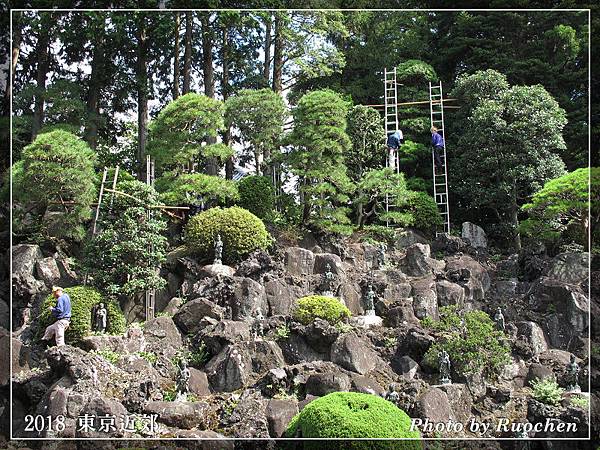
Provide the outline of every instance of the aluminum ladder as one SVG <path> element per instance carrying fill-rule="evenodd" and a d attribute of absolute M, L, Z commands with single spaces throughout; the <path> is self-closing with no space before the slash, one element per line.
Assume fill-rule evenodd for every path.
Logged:
<path fill-rule="evenodd" d="M 386 137 L 393 133 L 399 129 L 398 116 L 397 80 L 396 66 L 390 72 L 384 67 L 384 114 Z M 397 151 L 391 151 L 386 148 L 386 168 L 391 168 L 394 172 L 399 173 L 399 155 Z M 394 207 L 390 203 L 389 198 L 389 194 L 386 193 L 385 200 L 385 208 L 386 214 Z M 389 219 L 386 217 L 386 226 L 389 226 Z"/>
<path fill-rule="evenodd" d="M 109 167 L 104 168 L 102 179 L 100 187 L 98 201 L 96 207 L 94 218 L 92 226 L 92 236 L 95 236 L 97 233 L 97 223 L 99 218 L 102 202 L 105 195 L 105 191 L 111 192 L 111 205 L 112 207 L 112 202 L 116 188 L 118 178 L 119 170 L 119 166 L 115 166 L 113 179 L 111 183 L 107 178 L 108 178 Z M 110 182 L 111 189 L 104 187 Z"/>
<path fill-rule="evenodd" d="M 145 291 L 145 317 L 146 321 L 153 319 L 155 316 L 155 311 L 156 289 L 149 289 Z M 155 163 L 148 154 L 146 160 L 146 184 L 153 187 L 155 179 Z M 149 221 L 152 217 L 152 211 L 149 207 L 147 211 L 147 217 Z M 148 244 L 148 251 L 152 254 L 154 250 L 153 244 Z"/>
<path fill-rule="evenodd" d="M 437 128 L 443 139 L 444 144 L 440 156 L 442 163 L 442 167 L 436 168 L 434 156 L 432 150 L 432 162 L 434 198 L 443 220 L 443 232 L 436 232 L 436 236 L 445 233 L 450 233 L 450 219 L 448 189 L 448 177 L 446 151 L 446 136 L 444 124 L 443 90 L 441 80 L 436 86 L 429 81 L 429 92 L 430 114 L 431 126 Z"/>

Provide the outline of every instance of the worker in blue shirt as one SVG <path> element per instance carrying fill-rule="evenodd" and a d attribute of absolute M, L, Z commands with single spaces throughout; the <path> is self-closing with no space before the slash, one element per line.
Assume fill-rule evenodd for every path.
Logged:
<path fill-rule="evenodd" d="M 443 150 L 445 145 L 444 140 L 442 136 L 438 131 L 438 130 L 435 126 L 431 126 L 431 144 L 433 148 L 433 156 L 436 168 L 439 168 L 443 166 L 443 163 L 441 159 L 440 154 Z"/>
<path fill-rule="evenodd" d="M 388 157 L 389 167 L 394 171 L 396 171 L 396 164 L 397 152 L 400 146 L 404 142 L 403 135 L 402 131 L 398 128 L 394 133 L 390 134 L 387 139 Z"/>
<path fill-rule="evenodd" d="M 52 290 L 52 294 L 57 300 L 55 306 L 49 306 L 49 310 L 56 320 L 55 322 L 46 328 L 44 335 L 41 339 L 48 341 L 55 336 L 56 346 L 61 346 L 65 344 L 64 338 L 65 330 L 69 327 L 71 316 L 71 302 L 68 294 L 64 293 L 61 287 L 55 286 Z"/>

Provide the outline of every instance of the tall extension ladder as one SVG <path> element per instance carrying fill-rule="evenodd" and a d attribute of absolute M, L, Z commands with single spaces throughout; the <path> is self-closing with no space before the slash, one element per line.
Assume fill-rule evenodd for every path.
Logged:
<path fill-rule="evenodd" d="M 155 316 L 155 311 L 156 289 L 149 289 L 145 291 L 145 315 L 146 321 L 153 319 Z M 149 154 L 146 158 L 146 184 L 150 186 L 154 185 L 155 173 L 154 160 L 153 162 Z M 153 213 L 149 207 L 147 211 L 147 217 L 150 221 Z M 153 244 L 149 244 L 148 249 L 151 254 L 154 250 Z"/>
<path fill-rule="evenodd" d="M 446 135 L 444 125 L 444 118 L 443 95 L 442 84 L 440 80 L 438 85 L 433 85 L 429 81 L 429 91 L 430 113 L 431 127 L 435 126 L 441 134 L 443 139 L 444 145 L 440 157 L 442 164 L 442 168 L 436 168 L 433 152 L 432 153 L 433 180 L 434 190 L 434 198 L 443 220 L 443 232 L 436 232 L 436 236 L 441 234 L 450 232 L 450 219 L 448 189 L 448 177 L 446 151 Z"/>
<path fill-rule="evenodd" d="M 384 67 L 384 115 L 386 135 L 387 136 L 399 129 L 398 118 L 397 78 L 396 71 L 396 67 L 389 71 Z M 386 149 L 386 168 L 391 168 L 397 173 L 399 173 L 399 156 L 398 152 Z M 389 194 L 386 193 L 385 200 L 385 209 L 387 214 L 393 205 L 390 205 Z M 389 219 L 386 219 L 386 226 L 389 226 Z"/>

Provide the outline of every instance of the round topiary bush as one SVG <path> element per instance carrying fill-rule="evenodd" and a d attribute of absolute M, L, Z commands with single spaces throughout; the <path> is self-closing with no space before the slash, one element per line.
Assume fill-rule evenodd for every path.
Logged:
<path fill-rule="evenodd" d="M 68 294 L 71 300 L 71 305 L 72 313 L 70 326 L 66 331 L 65 335 L 67 343 L 74 343 L 86 336 L 92 333 L 92 308 L 100 302 L 104 303 L 107 310 L 107 333 L 112 334 L 120 334 L 124 332 L 126 327 L 126 320 L 119 306 L 116 302 L 103 298 L 101 294 L 94 288 L 82 286 L 66 288 L 63 291 Z M 56 305 L 56 300 L 51 294 L 43 301 L 40 317 L 40 331 L 43 332 L 47 326 L 53 323 L 54 319 L 50 312 L 48 307 Z"/>
<path fill-rule="evenodd" d="M 189 221 L 185 229 L 185 243 L 192 251 L 208 258 L 214 256 L 214 244 L 217 234 L 220 234 L 223 242 L 223 263 L 233 263 L 242 259 L 255 250 L 268 248 L 271 243 L 271 239 L 261 219 L 245 209 L 238 207 L 225 208 L 215 207 L 194 216 Z"/>
<path fill-rule="evenodd" d="M 262 176 L 248 176 L 241 179 L 238 184 L 239 198 L 240 196 L 239 205 L 251 212 L 261 219 L 268 219 L 273 213 L 275 205 L 275 196 L 273 186 L 269 178 Z"/>
<path fill-rule="evenodd" d="M 338 323 L 351 316 L 351 311 L 336 298 L 317 295 L 311 295 L 297 300 L 293 315 L 296 320 L 306 325 L 312 322 L 316 318 L 320 318 L 326 320 L 332 324 Z"/>
<path fill-rule="evenodd" d="M 352 392 L 334 392 L 310 402 L 302 411 L 291 420 L 283 437 L 320 438 L 411 438 L 417 440 L 391 441 L 327 441 L 327 448 L 338 449 L 358 449 L 362 450 L 373 449 L 422 449 L 419 431 L 410 431 L 411 419 L 407 414 L 392 403 L 376 395 Z M 303 449 L 318 448 L 319 442 L 304 441 Z"/>

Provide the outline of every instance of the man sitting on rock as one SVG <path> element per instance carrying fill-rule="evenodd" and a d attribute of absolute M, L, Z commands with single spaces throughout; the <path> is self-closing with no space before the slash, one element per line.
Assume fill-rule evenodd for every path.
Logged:
<path fill-rule="evenodd" d="M 52 290 L 53 296 L 57 299 L 56 306 L 49 306 L 50 311 L 56 319 L 54 323 L 47 327 L 41 340 L 48 341 L 54 336 L 56 342 L 56 346 L 60 346 L 65 345 L 64 337 L 65 331 L 69 327 L 71 315 L 71 302 L 68 294 L 64 293 L 61 287 L 54 286 Z"/>

